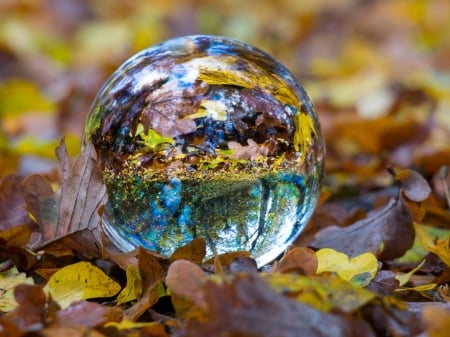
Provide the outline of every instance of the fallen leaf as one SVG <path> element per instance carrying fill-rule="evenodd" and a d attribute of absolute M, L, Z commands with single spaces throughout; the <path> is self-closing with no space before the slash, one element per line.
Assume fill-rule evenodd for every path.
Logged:
<path fill-rule="evenodd" d="M 158 288 L 164 280 L 165 270 L 162 264 L 164 263 L 164 259 L 158 255 L 139 246 L 137 250 L 138 266 L 142 281 L 142 297 L 132 306 L 125 311 L 124 319 L 135 321 L 140 317 L 153 305 L 157 302 L 159 297 Z"/>
<path fill-rule="evenodd" d="M 426 332 L 428 337 L 447 337 L 450 330 L 450 305 L 445 306 L 437 307 L 433 305 L 426 305 L 423 310 L 423 318 Z"/>
<path fill-rule="evenodd" d="M 88 254 L 99 255 L 102 241 L 100 229 L 100 220 L 99 210 L 106 202 L 107 197 L 106 188 L 103 182 L 97 157 L 92 143 L 87 144 L 84 151 L 72 162 L 68 156 L 63 140 L 56 151 L 62 167 L 62 184 L 60 192 L 50 195 L 50 186 L 46 187 L 42 177 L 31 175 L 24 181 L 22 191 L 29 210 L 40 225 L 41 240 L 32 246 L 33 249 L 39 249 L 60 239 L 68 237 L 70 245 Z M 39 186 L 38 191 L 42 194 L 36 194 L 35 186 Z"/>
<path fill-rule="evenodd" d="M 69 265 L 62 268 L 53 274 L 44 288 L 62 308 L 67 308 L 72 302 L 84 299 L 98 298 L 105 297 L 110 297 L 116 295 L 120 290 L 120 285 L 105 274 L 102 270 L 88 262 L 81 262 Z"/>
<path fill-rule="evenodd" d="M 35 254 L 25 247 L 29 242 L 32 232 L 32 228 L 27 225 L 18 225 L 18 226 L 10 228 L 4 231 L 0 231 L 0 262 L 12 260 L 17 267 L 21 270 L 28 270 L 34 266 L 37 262 L 37 258 Z"/>
<path fill-rule="evenodd" d="M 261 277 L 277 292 L 322 311 L 327 312 L 337 309 L 350 313 L 365 305 L 377 297 L 372 292 L 336 277 L 316 277 L 292 274 L 262 274 Z"/>
<path fill-rule="evenodd" d="M 378 259 L 371 253 L 364 253 L 350 259 L 346 254 L 338 252 L 336 250 L 328 248 L 322 248 L 316 252 L 318 264 L 316 272 L 318 274 L 325 272 L 336 272 L 339 277 L 354 284 L 362 287 L 367 286 L 377 273 L 378 267 Z"/>
<path fill-rule="evenodd" d="M 172 295 L 172 302 L 179 317 L 184 317 L 186 314 L 194 304 L 201 307 L 204 306 L 203 282 L 206 274 L 198 265 L 186 260 L 177 260 L 170 265 L 167 274 L 165 281 L 166 285 L 169 289 Z"/>
<path fill-rule="evenodd" d="M 250 257 L 250 253 L 247 251 L 234 251 L 236 252 L 231 252 L 219 254 L 209 259 L 204 262 L 204 265 L 213 265 L 215 264 L 215 260 L 218 259 L 220 264 L 224 269 L 228 269 L 231 265 L 234 259 L 241 257 Z"/>
<path fill-rule="evenodd" d="M 53 307 L 53 302 L 49 302 L 44 293 L 41 286 L 24 284 L 19 284 L 14 289 L 14 296 L 18 306 L 13 310 L 5 314 L 0 317 L 0 326 L 5 327 L 7 330 L 1 330 L 2 336 L 24 336 L 28 332 L 39 330 L 43 328 L 45 323 L 44 321 L 48 309 Z M 8 331 L 12 331 L 9 335 Z"/>
<path fill-rule="evenodd" d="M 126 270 L 126 275 L 127 281 L 126 285 L 119 294 L 116 300 L 118 306 L 119 305 L 141 298 L 143 289 L 142 279 L 138 269 L 135 265 L 129 264 Z"/>
<path fill-rule="evenodd" d="M 388 270 L 380 270 L 375 277 L 369 284 L 366 288 L 367 289 L 383 296 L 391 294 L 399 287 L 399 281 L 395 278 L 396 274 L 392 271 Z"/>
<path fill-rule="evenodd" d="M 146 327 L 162 326 L 163 327 L 159 322 L 136 322 L 128 320 L 123 320 L 119 322 L 109 322 L 105 324 L 105 328 L 113 327 L 119 330 L 123 330 L 138 329 Z"/>
<path fill-rule="evenodd" d="M 20 225 L 31 224 L 31 220 L 25 208 L 24 209 L 25 202 L 20 191 L 19 186 L 23 178 L 16 175 L 9 175 L 0 180 L 0 230 L 4 231 L 6 229 Z"/>
<path fill-rule="evenodd" d="M 219 331 L 222 336 L 283 337 L 289 337 L 298 336 L 300 331 L 303 336 L 316 337 L 330 336 L 330 332 L 336 337 L 371 337 L 375 336 L 370 327 L 361 320 L 347 316 L 342 316 L 334 314 L 321 312 L 309 306 L 284 297 L 276 293 L 262 280 L 258 276 L 251 274 L 237 274 L 232 280 L 219 283 L 212 281 L 206 282 L 203 288 L 204 307 L 199 308 L 189 316 L 189 314 L 185 327 L 175 330 L 174 337 L 206 337 L 215 336 Z"/>
<path fill-rule="evenodd" d="M 281 273 L 296 273 L 304 275 L 315 275 L 317 270 L 318 262 L 317 256 L 313 250 L 309 248 L 305 247 L 294 247 L 287 252 L 280 260 L 278 266 L 278 271 Z"/>
<path fill-rule="evenodd" d="M 379 260 L 384 261 L 390 260 L 401 256 L 411 247 L 414 241 L 414 229 L 412 224 L 417 218 L 421 218 L 423 213 L 420 206 L 419 196 L 427 197 L 426 193 L 423 194 L 412 192 L 413 186 L 409 178 L 403 187 L 403 180 L 400 180 L 400 197 L 391 200 L 385 207 L 374 212 L 366 218 L 358 221 L 346 227 L 341 228 L 336 226 L 330 226 L 318 232 L 315 238 L 309 245 L 316 248 L 331 248 L 344 253 L 351 257 L 367 252 L 373 252 Z M 411 175 L 418 184 L 423 185 L 424 178 L 416 175 Z M 405 194 L 410 194 L 417 200 L 413 202 L 407 198 Z"/>
<path fill-rule="evenodd" d="M 16 308 L 17 304 L 14 295 L 14 291 L 16 286 L 20 284 L 34 284 L 32 277 L 27 277 L 25 273 L 19 272 L 15 266 L 14 266 L 6 271 L 0 272 L 0 311 L 4 312 L 8 312 Z"/>
<path fill-rule="evenodd" d="M 200 265 L 202 262 L 206 254 L 206 242 L 204 238 L 195 238 L 187 244 L 181 247 L 177 248 L 174 252 L 170 257 L 169 261 L 175 261 L 181 259 L 188 260 L 196 264 Z"/>
<path fill-rule="evenodd" d="M 32 230 L 30 226 L 24 225 L 20 225 L 7 229 L 9 230 L 0 231 L 0 242 L 6 246 L 14 246 L 18 247 L 25 246 L 28 242 L 30 238 Z"/>
<path fill-rule="evenodd" d="M 123 313 L 122 309 L 115 307 L 109 307 L 93 302 L 80 301 L 72 303 L 67 309 L 59 310 L 56 314 L 55 322 L 52 322 L 51 327 L 84 327 L 91 328 L 100 327 L 109 322 L 118 322 L 121 320 Z"/>
<path fill-rule="evenodd" d="M 414 227 L 417 235 L 424 248 L 431 252 L 435 254 L 448 266 L 450 266 L 450 237 L 444 240 L 439 240 L 435 241 L 435 238 L 426 232 L 419 223 L 414 223 Z"/>
<path fill-rule="evenodd" d="M 407 273 L 398 274 L 394 277 L 399 281 L 399 285 L 402 286 L 406 284 L 410 279 L 412 275 L 416 272 L 424 265 L 425 261 L 424 259 L 419 265 Z"/>

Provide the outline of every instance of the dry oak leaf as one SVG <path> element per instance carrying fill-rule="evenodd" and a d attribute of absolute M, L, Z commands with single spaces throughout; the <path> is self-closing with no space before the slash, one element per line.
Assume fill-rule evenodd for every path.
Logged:
<path fill-rule="evenodd" d="M 332 248 L 346 254 L 351 258 L 366 252 L 373 252 L 379 260 L 384 261 L 394 259 L 403 255 L 412 245 L 414 241 L 414 235 L 413 221 L 420 219 L 423 215 L 422 208 L 420 202 L 424 200 L 429 194 L 429 187 L 423 177 L 416 173 L 410 170 L 400 170 L 401 175 L 398 180 L 400 187 L 400 195 L 395 199 L 391 199 L 389 203 L 383 208 L 374 212 L 368 217 L 343 228 L 335 226 L 328 227 L 318 232 L 315 238 L 309 245 L 316 248 Z M 425 193 L 416 187 L 418 185 L 423 186 L 427 186 Z M 396 178 L 399 174 L 395 172 Z"/>
<path fill-rule="evenodd" d="M 106 203 L 107 195 L 95 149 L 91 142 L 87 144 L 84 151 L 72 161 L 68 156 L 66 147 L 62 139 L 60 146 L 55 150 L 62 167 L 62 183 L 61 190 L 54 193 L 49 182 L 39 175 L 29 175 L 22 183 L 22 192 L 29 211 L 40 225 L 41 239 L 30 248 L 39 249 L 58 240 L 65 240 L 64 245 L 94 256 L 99 256 L 102 239 L 99 210 Z"/>

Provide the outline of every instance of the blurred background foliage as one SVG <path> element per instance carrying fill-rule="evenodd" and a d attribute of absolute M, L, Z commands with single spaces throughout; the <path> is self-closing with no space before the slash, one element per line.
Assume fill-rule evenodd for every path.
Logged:
<path fill-rule="evenodd" d="M 418 167 L 423 172 L 432 176 L 440 165 L 450 161 L 450 2 L 446 0 L 340 0 L 276 0 L 220 0 L 216 1 L 196 0 L 177 1 L 173 0 L 144 1 L 124 0 L 0 0 L 0 178 L 11 173 L 50 172 L 55 166 L 54 148 L 64 135 L 71 154 L 77 154 L 80 149 L 80 136 L 91 102 L 102 84 L 121 63 L 135 53 L 153 44 L 172 37 L 191 34 L 217 34 L 238 38 L 269 52 L 291 70 L 301 81 L 312 98 L 319 113 L 328 148 L 327 168 L 328 174 L 346 172 L 362 181 L 385 168 L 386 163 Z"/>

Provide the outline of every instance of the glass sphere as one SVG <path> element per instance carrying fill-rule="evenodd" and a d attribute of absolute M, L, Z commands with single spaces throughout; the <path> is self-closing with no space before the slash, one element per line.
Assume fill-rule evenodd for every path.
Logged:
<path fill-rule="evenodd" d="M 168 256 L 177 248 L 197 237 L 206 238 L 208 256 L 233 251 L 249 251 L 260 266 L 272 261 L 294 241 L 304 227 L 314 209 L 319 192 L 323 173 L 324 145 L 318 120 L 310 100 L 301 85 L 287 69 L 263 51 L 234 39 L 215 36 L 187 36 L 166 41 L 136 54 L 117 69 L 103 86 L 94 101 L 85 126 L 83 142 L 91 141 L 95 147 L 103 168 L 103 177 L 109 196 L 103 217 L 103 228 L 115 245 L 123 251 L 129 251 L 139 245 Z"/>

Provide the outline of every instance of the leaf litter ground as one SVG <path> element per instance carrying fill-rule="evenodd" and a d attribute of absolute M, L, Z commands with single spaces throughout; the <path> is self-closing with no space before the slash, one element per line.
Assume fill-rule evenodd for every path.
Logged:
<path fill-rule="evenodd" d="M 438 239 L 422 224 L 426 214 L 426 202 L 432 192 L 426 180 L 417 172 L 407 169 L 389 169 L 395 189 L 379 208 L 350 223 L 339 219 L 338 211 L 328 212 L 331 203 L 324 202 L 317 210 L 310 225 L 324 212 L 335 215 L 335 224 L 313 229 L 308 243 L 301 240 L 278 260 L 258 271 L 254 260 L 245 252 L 231 252 L 203 262 L 206 251 L 205 240 L 199 238 L 175 251 L 171 257 L 164 257 L 142 248 L 126 253 L 118 252 L 101 232 L 100 216 L 105 198 L 94 148 L 90 146 L 74 160 L 69 159 L 63 141 L 57 150 L 63 171 L 61 188 L 54 192 L 49 181 L 37 174 L 23 178 L 11 177 L 3 180 L 0 188 L 21 192 L 16 198 L 21 206 L 2 210 L 7 214 L 2 223 L 4 231 L 0 232 L 2 266 L 0 303 L 3 313 L 0 318 L 3 336 L 24 336 L 35 333 L 45 336 L 60 332 L 81 334 L 131 336 L 210 336 L 219 331 L 224 336 L 297 336 L 299 331 L 309 336 L 416 336 L 439 328 L 441 323 L 430 320 L 430 311 L 444 316 L 449 313 L 446 303 L 449 298 L 449 232 L 444 230 Z M 401 258 L 419 246 L 430 253 L 401 263 Z M 25 218 L 21 212 L 29 213 L 33 222 Z M 420 245 L 414 245 L 416 235 Z"/>
<path fill-rule="evenodd" d="M 0 196 L 0 336 L 217 336 L 448 336 L 450 318 L 449 261 L 450 214 L 449 210 L 450 156 L 449 13 L 448 1 L 348 1 L 337 4 L 319 0 L 313 6 L 291 2 L 260 1 L 257 12 L 245 0 L 234 7 L 226 0 L 202 7 L 204 1 L 186 2 L 192 9 L 178 11 L 178 1 L 118 3 L 52 1 L 0 3 Z M 205 242 L 199 238 L 166 258 L 141 248 L 129 253 L 118 253 L 97 228 L 105 197 L 96 170 L 95 153 L 89 150 L 72 161 L 65 153 L 77 154 L 82 124 L 94 94 L 109 72 L 125 57 L 169 35 L 183 35 L 195 21 L 198 30 L 224 35 L 232 34 L 270 51 L 300 78 L 316 104 L 327 143 L 327 175 L 321 201 L 306 229 L 292 248 L 271 265 L 259 270 L 247 252 L 233 252 L 204 262 Z M 32 156 L 53 158 L 59 135 L 66 135 L 66 142 L 57 149 L 62 174 L 44 170 L 46 175 L 24 175 L 37 163 Z M 104 39 L 104 32 L 115 32 L 115 39 Z M 143 15 L 151 26 L 142 27 Z M 48 288 L 58 283 L 56 294 Z M 104 282 L 97 293 L 98 278 Z M 48 134 L 57 135 L 49 141 Z"/>

